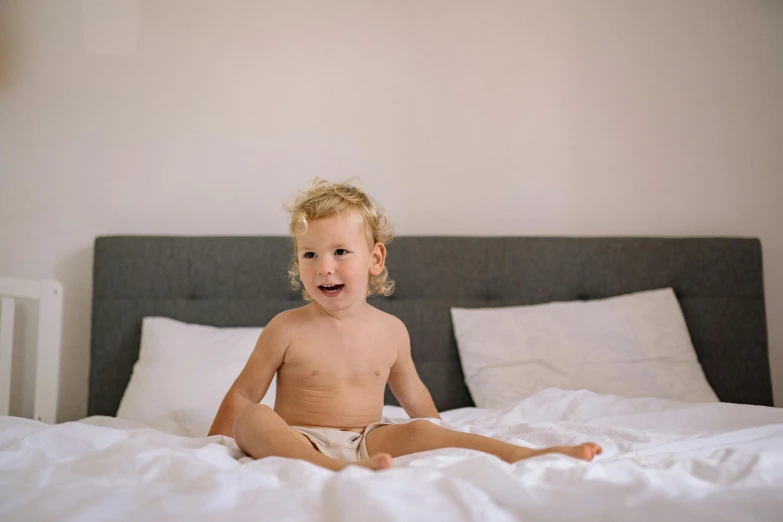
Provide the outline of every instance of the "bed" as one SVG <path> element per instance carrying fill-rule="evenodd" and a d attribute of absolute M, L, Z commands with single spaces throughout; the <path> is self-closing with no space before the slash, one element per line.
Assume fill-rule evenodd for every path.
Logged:
<path fill-rule="evenodd" d="M 388 266 L 397 284 L 393 297 L 370 299 L 371 304 L 400 318 L 409 330 L 414 361 L 448 427 L 533 446 L 570 444 L 589 438 L 603 445 L 606 452 L 591 464 L 552 454 L 509 465 L 493 457 L 466 450 L 447 449 L 397 458 L 391 470 L 375 474 L 352 466 L 336 474 L 300 461 L 273 458 L 251 461 L 228 437 L 185 437 L 115 417 L 139 355 L 142 319 L 153 315 L 218 327 L 263 326 L 280 311 L 302 305 L 301 296 L 288 287 L 286 271 L 290 256 L 290 239 L 283 237 L 186 237 L 112 236 L 95 241 L 89 406 L 87 419 L 51 426 L 34 420 L 0 418 L 0 492 L 4 497 L 0 519 L 102 519 L 108 514 L 119 519 L 230 519 L 355 520 L 609 520 L 779 520 L 783 507 L 783 411 L 772 407 L 763 288 L 761 244 L 752 238 L 397 237 L 389 246 Z M 588 301 L 668 286 L 674 290 L 703 372 L 721 403 L 692 403 L 653 398 L 626 398 L 584 390 L 548 389 L 501 409 L 476 408 L 467 387 L 452 326 L 451 307 L 490 308 L 567 301 Z M 389 420 L 405 416 L 387 389 L 385 415 Z"/>

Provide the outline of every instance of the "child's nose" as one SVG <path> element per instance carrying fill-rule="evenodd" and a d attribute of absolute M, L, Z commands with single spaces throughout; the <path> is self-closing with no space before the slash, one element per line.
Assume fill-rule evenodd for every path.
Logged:
<path fill-rule="evenodd" d="M 331 274 L 334 273 L 334 263 L 324 260 L 319 263 L 318 270 L 318 274 L 321 275 Z"/>

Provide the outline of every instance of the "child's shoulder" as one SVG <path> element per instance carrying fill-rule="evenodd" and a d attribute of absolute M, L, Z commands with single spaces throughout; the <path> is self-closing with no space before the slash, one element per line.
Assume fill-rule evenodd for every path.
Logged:
<path fill-rule="evenodd" d="M 396 316 L 376 308 L 372 307 L 375 316 L 375 320 L 379 322 L 382 326 L 387 328 L 393 332 L 401 335 L 403 334 L 407 335 L 407 329 L 402 321 Z"/>
<path fill-rule="evenodd" d="M 267 328 L 283 329 L 288 330 L 292 328 L 306 323 L 310 315 L 307 305 L 300 307 L 286 310 L 279 313 L 268 323 Z"/>
<path fill-rule="evenodd" d="M 310 308 L 311 308 L 310 304 L 306 304 L 298 307 L 285 310 L 277 314 L 276 318 L 279 317 L 286 320 L 294 320 L 302 318 L 311 314 Z"/>

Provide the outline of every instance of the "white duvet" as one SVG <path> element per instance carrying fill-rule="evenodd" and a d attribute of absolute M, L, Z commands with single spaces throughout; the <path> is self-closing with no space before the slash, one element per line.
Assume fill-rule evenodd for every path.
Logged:
<path fill-rule="evenodd" d="M 356 521 L 419 520 L 659 520 L 718 521 L 783 520 L 783 409 L 727 404 L 692 404 L 655 399 L 626 399 L 587 392 L 549 389 L 504 410 L 464 409 L 444 413 L 443 425 L 532 447 L 573 444 L 592 440 L 602 445 L 605 452 L 590 464 L 561 455 L 546 455 L 509 465 L 492 456 L 466 450 L 447 449 L 395 458 L 392 469 L 378 473 L 352 466 L 336 474 L 302 461 L 274 458 L 253 461 L 239 451 L 232 440 L 219 436 L 204 438 L 181 437 L 114 418 L 97 417 L 51 426 L 27 419 L 0 417 L 0 520 L 210 520 L 352 520 Z M 394 416 L 403 410 L 388 407 L 385 414 Z"/>

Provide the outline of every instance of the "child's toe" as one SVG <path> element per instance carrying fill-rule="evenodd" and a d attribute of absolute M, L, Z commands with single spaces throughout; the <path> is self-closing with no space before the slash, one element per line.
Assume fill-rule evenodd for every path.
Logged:
<path fill-rule="evenodd" d="M 595 455 L 600 454 L 601 450 L 600 446 L 592 442 L 588 442 L 583 444 L 579 446 L 579 458 L 588 461 L 592 461 Z"/>

